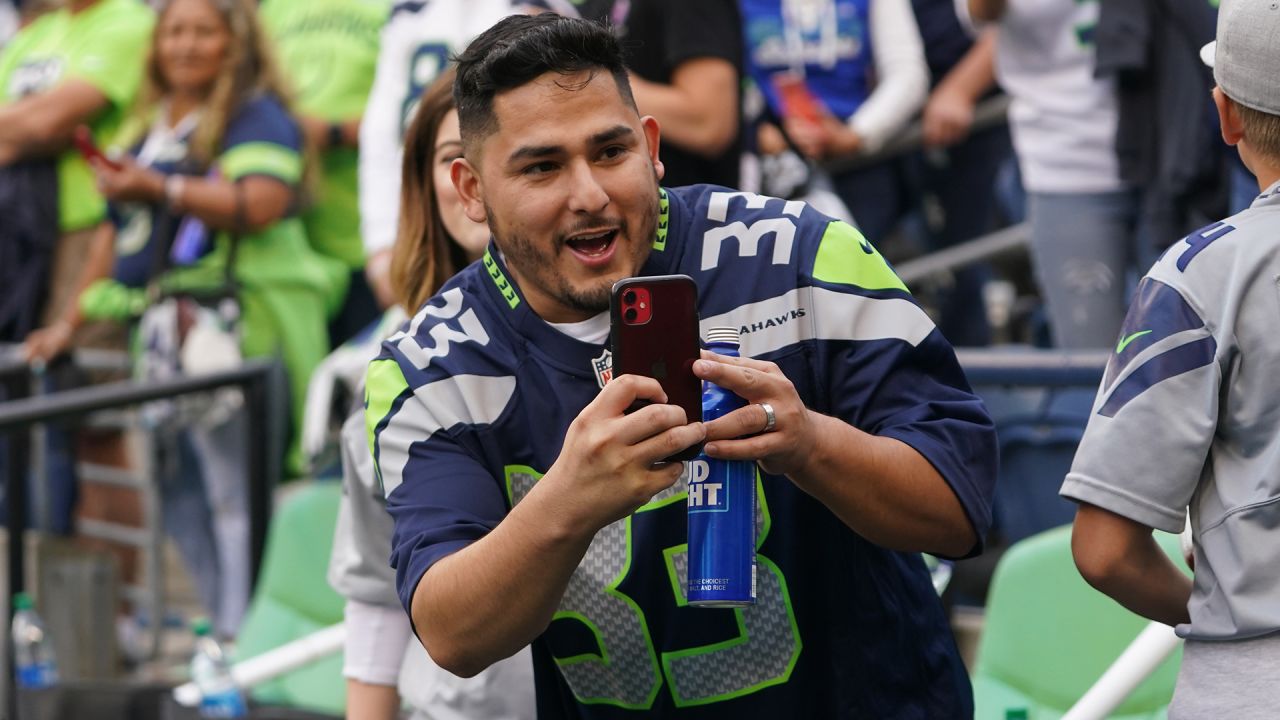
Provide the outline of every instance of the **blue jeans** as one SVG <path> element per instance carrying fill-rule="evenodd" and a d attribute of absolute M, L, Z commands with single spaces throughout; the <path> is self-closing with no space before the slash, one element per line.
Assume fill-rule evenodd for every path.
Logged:
<path fill-rule="evenodd" d="M 209 428 L 193 427 L 175 431 L 176 458 L 159 475 L 164 527 L 178 548 L 202 602 L 209 611 L 216 631 L 223 636 L 234 637 L 249 603 L 249 550 L 246 475 L 246 437 L 247 417 L 241 408 L 228 420 Z"/>
<path fill-rule="evenodd" d="M 1138 199 L 1136 192 L 1126 190 L 1100 193 L 1028 193 L 1028 215 L 1031 226 L 1032 261 L 1037 281 L 1046 304 L 1055 346 L 1068 349 L 1110 348 L 1115 342 L 1127 310 L 1127 292 L 1131 275 L 1145 273 L 1157 257 L 1156 250 L 1140 240 L 1137 230 Z"/>

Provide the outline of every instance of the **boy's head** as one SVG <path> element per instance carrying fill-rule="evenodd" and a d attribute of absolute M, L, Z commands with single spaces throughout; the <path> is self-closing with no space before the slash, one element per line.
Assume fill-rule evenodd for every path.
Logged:
<path fill-rule="evenodd" d="M 1219 109 L 1224 140 L 1229 144 L 1240 146 L 1242 158 L 1255 174 L 1260 174 L 1251 162 L 1262 162 L 1280 168 L 1280 4 L 1266 0 L 1222 0 L 1219 12 L 1216 40 L 1202 48 L 1201 57 L 1213 70 L 1217 87 L 1214 94 Z"/>

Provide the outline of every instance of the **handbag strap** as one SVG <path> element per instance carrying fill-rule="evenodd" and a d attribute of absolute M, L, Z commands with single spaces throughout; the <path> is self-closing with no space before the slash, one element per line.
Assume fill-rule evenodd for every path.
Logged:
<path fill-rule="evenodd" d="M 229 245 L 227 258 L 224 269 L 224 285 L 229 291 L 237 286 L 234 272 L 240 243 L 246 223 L 246 201 L 243 183 L 239 180 L 232 181 L 234 203 L 233 218 L 233 226 L 229 234 Z"/>
<path fill-rule="evenodd" d="M 228 232 L 228 251 L 223 270 L 223 287 L 218 291 L 232 293 L 236 288 L 235 270 L 239 247 L 246 224 L 246 199 L 244 187 L 241 181 L 232 181 L 233 197 L 233 226 Z M 154 283 L 171 267 L 170 254 L 172 242 L 153 242 L 151 277 Z M 158 206 L 151 209 L 153 219 L 162 223 L 155 233 L 157 240 L 170 237 L 175 217 Z"/>

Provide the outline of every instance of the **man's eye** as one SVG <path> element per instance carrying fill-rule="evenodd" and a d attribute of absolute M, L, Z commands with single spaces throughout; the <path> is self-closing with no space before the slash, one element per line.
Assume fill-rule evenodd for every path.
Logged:
<path fill-rule="evenodd" d="M 626 150 L 623 146 L 608 146 L 601 152 L 603 158 L 610 159 L 615 159 L 625 154 Z"/>
<path fill-rule="evenodd" d="M 540 162 L 525 167 L 524 174 L 529 175 L 540 175 L 549 173 L 555 170 L 556 167 L 554 163 L 550 162 Z"/>

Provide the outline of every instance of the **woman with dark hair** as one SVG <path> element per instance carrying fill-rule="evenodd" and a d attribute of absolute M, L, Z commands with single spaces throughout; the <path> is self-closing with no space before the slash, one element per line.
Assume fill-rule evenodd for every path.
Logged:
<path fill-rule="evenodd" d="M 139 375 L 151 379 L 236 365 L 241 357 L 279 356 L 287 372 L 295 421 L 300 419 L 307 379 L 327 351 L 326 306 L 340 298 L 346 273 L 340 264 L 312 251 L 297 216 L 306 168 L 301 131 L 290 114 L 282 84 L 250 0 L 170 0 L 160 6 L 139 101 L 121 134 L 129 154 L 92 163 L 98 188 L 110 201 L 115 251 L 113 277 L 90 284 L 79 299 L 85 316 L 128 318 L 142 311 L 137 340 Z M 207 414 L 179 439 L 184 468 L 162 486 L 165 522 L 182 551 L 221 634 L 234 634 L 245 609 L 249 591 L 247 532 L 243 476 L 243 414 L 233 405 L 216 417 Z M 300 466 L 291 450 L 292 470 Z"/>
<path fill-rule="evenodd" d="M 398 717 L 401 693 L 420 717 L 477 720 L 534 718 L 532 666 L 527 649 L 471 678 L 459 678 L 440 669 L 414 639 L 409 620 L 396 595 L 394 571 L 388 564 L 392 526 L 369 452 L 362 406 L 343 424 L 342 441 L 344 491 L 329 573 L 330 582 L 347 600 L 345 613 L 347 626 L 344 668 L 348 689 L 347 717 L 363 720 L 391 720 Z M 450 177 L 450 166 L 463 152 L 452 93 L 454 70 L 448 69 L 425 91 L 415 117 L 406 132 L 398 234 L 392 253 L 391 282 L 398 304 L 410 313 L 418 311 L 459 269 L 483 256 L 489 240 L 488 226 L 468 219 Z M 395 307 L 390 311 L 403 319 L 404 312 Z M 402 325 L 399 320 L 382 327 Z"/>

